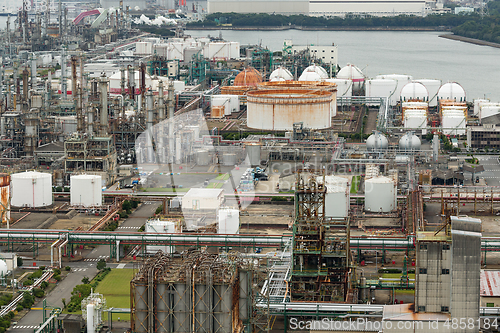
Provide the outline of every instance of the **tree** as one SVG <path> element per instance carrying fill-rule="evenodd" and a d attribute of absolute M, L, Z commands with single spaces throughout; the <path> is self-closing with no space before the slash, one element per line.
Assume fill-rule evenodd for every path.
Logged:
<path fill-rule="evenodd" d="M 107 265 L 105 260 L 103 259 L 101 259 L 97 264 L 97 266 L 96 266 L 98 270 L 102 270 L 107 267 L 105 266 Z"/>
<path fill-rule="evenodd" d="M 84 284 L 89 284 L 90 282 L 89 278 L 85 276 L 86 277 L 82 278 L 81 282 Z"/>
<path fill-rule="evenodd" d="M 19 267 L 23 266 L 23 261 L 22 257 L 19 257 L 18 255 L 17 260 L 17 266 Z"/>

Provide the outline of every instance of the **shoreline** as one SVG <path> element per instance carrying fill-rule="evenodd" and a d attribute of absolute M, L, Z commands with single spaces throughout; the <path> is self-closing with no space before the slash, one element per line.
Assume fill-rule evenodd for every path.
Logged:
<path fill-rule="evenodd" d="M 203 27 L 186 27 L 186 30 L 224 30 L 247 31 L 284 31 L 288 30 L 311 31 L 436 31 L 440 32 L 447 31 L 451 31 L 451 29 L 446 27 L 441 26 L 437 27 L 307 27 L 297 26 L 291 25 L 293 26 L 284 26 L 262 27 L 243 27 L 221 26 L 213 27 L 215 26 Z"/>
<path fill-rule="evenodd" d="M 451 34 L 447 34 L 443 35 L 439 35 L 439 37 L 457 41 L 469 43 L 477 45 L 493 47 L 498 48 L 500 48 L 500 44 L 498 43 L 490 42 L 472 38 Z"/>

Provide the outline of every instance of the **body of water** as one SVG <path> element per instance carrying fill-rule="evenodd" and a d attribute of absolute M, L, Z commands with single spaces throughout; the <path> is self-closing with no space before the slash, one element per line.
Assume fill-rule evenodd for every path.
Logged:
<path fill-rule="evenodd" d="M 339 66 L 343 66 L 349 63 L 356 65 L 370 78 L 380 74 L 406 74 L 411 75 L 416 79 L 440 79 L 443 83 L 450 82 L 458 82 L 465 88 L 468 101 L 479 98 L 487 98 L 495 102 L 500 102 L 500 49 L 456 41 L 438 37 L 442 33 L 436 32 L 355 31 L 299 31 L 295 30 L 279 31 L 251 31 L 221 30 L 222 37 L 227 40 L 239 42 L 243 45 L 250 44 L 260 44 L 274 51 L 281 50 L 284 39 L 291 39 L 295 45 L 319 44 L 328 45 L 333 43 L 338 46 Z M 212 30 L 191 30 L 185 32 L 193 37 L 218 36 L 220 31 Z"/>

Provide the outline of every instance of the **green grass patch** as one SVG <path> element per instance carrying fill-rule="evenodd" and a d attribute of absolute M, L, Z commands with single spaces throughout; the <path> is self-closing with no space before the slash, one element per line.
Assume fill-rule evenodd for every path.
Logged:
<path fill-rule="evenodd" d="M 217 180 L 224 180 L 224 177 L 228 174 L 220 174 L 214 179 Z"/>
<path fill-rule="evenodd" d="M 357 193 L 359 189 L 360 181 L 361 176 L 353 176 L 352 178 L 352 182 L 350 192 L 351 194 L 355 194 Z"/>
<path fill-rule="evenodd" d="M 106 300 L 107 307 L 130 308 L 130 282 L 133 277 L 133 269 L 113 269 L 99 284 L 96 289 L 96 292 L 101 293 Z M 112 319 L 116 320 L 119 316 L 121 320 L 130 320 L 130 314 L 115 314 Z"/>
<path fill-rule="evenodd" d="M 395 279 L 400 279 L 402 275 L 399 273 L 384 273 L 383 275 L 382 273 L 382 278 L 390 278 L 392 279 L 397 278 Z M 408 274 L 409 279 L 415 279 L 415 274 Z"/>

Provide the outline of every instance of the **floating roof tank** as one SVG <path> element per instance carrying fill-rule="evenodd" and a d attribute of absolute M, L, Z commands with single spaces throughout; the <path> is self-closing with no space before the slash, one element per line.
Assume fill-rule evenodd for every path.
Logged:
<path fill-rule="evenodd" d="M 399 142 L 399 146 L 400 150 L 409 151 L 411 151 L 420 150 L 421 146 L 421 142 L 419 138 L 414 134 L 411 132 L 407 132 L 400 138 Z"/>
<path fill-rule="evenodd" d="M 374 134 L 370 135 L 366 141 L 366 146 L 368 151 L 370 151 L 384 149 L 384 150 L 388 148 L 388 141 L 386 137 L 386 136 L 379 132 L 375 132 Z"/>

